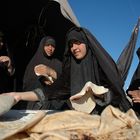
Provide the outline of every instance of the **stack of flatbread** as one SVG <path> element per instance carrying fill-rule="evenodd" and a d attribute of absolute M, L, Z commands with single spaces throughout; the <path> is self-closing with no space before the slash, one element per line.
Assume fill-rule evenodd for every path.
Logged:
<path fill-rule="evenodd" d="M 27 135 L 25 132 L 25 136 L 24 133 L 27 129 L 31 127 L 41 120 L 45 115 L 46 113 L 43 111 L 38 111 L 30 113 L 30 110 L 29 112 L 24 110 L 11 110 L 7 112 L 0 116 L 0 140 L 6 140 L 8 138 L 10 140 L 17 140 L 16 137 L 12 138 L 13 136 L 14 135 L 19 133 L 21 132 L 22 133 L 20 136 L 20 134 L 18 136 L 18 140 L 22 140 L 21 136 L 22 135 L 23 138 L 23 134 L 24 135 L 24 139 Z"/>
<path fill-rule="evenodd" d="M 12 136 L 7 138 L 6 140 L 59 140 L 87 140 L 85 139 L 92 140 L 139 140 L 140 134 L 140 122 L 136 116 L 133 110 L 130 109 L 128 112 L 124 113 L 122 112 L 118 109 L 111 106 L 107 106 L 100 116 L 98 115 L 90 115 L 86 113 L 80 112 L 73 110 L 68 111 L 58 112 L 51 114 L 49 114 L 44 117 L 37 123 L 21 131 L 21 130 L 16 133 Z M 1 130 L 0 133 L 2 132 Z"/>

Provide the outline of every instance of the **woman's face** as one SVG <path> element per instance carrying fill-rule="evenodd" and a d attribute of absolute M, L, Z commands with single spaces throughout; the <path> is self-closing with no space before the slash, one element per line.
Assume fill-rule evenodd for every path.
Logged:
<path fill-rule="evenodd" d="M 55 50 L 55 46 L 54 46 L 50 44 L 51 45 L 45 45 L 44 48 L 45 53 L 49 56 L 52 56 L 53 55 Z"/>
<path fill-rule="evenodd" d="M 79 60 L 85 57 L 86 53 L 87 53 L 86 44 L 82 43 L 78 41 L 75 41 L 70 44 L 70 48 L 71 52 L 75 58 Z"/>

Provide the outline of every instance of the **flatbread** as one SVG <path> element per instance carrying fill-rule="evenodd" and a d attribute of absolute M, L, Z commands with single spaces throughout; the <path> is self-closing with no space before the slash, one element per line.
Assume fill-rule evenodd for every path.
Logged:
<path fill-rule="evenodd" d="M 20 110 L 13 110 L 11 109 L 10 111 L 6 113 L 1 116 L 0 117 L 0 140 L 4 140 L 8 138 L 8 139 L 9 140 L 13 139 L 8 137 L 10 137 L 18 133 L 23 132 L 37 123 L 46 115 L 46 112 L 37 110 L 35 113 L 29 113 L 23 110 L 24 111 Z M 17 140 L 16 138 L 12 140 Z M 21 140 L 19 137 L 18 140 Z"/>
<path fill-rule="evenodd" d="M 97 86 L 99 85 L 93 84 L 93 83 L 89 81 L 89 82 L 86 83 L 82 90 L 78 93 L 70 97 L 70 101 L 73 109 L 75 109 L 75 110 L 87 113 L 91 113 L 95 107 L 96 105 L 96 104 L 95 100 L 94 95 L 99 96 L 106 93 L 107 91 L 108 93 L 108 89 L 102 86 Z M 90 87 L 91 90 L 86 90 Z"/>
<path fill-rule="evenodd" d="M 0 116 L 7 112 L 11 109 L 15 102 L 15 100 L 13 96 L 4 95 L 0 95 Z"/>
<path fill-rule="evenodd" d="M 53 70 L 49 67 L 42 64 L 38 64 L 40 65 L 35 66 L 34 70 L 36 75 L 39 76 L 43 76 L 49 81 L 52 83 L 54 82 L 52 77 L 47 74 L 49 73 L 51 73 L 49 72 Z M 43 71 L 43 69 L 44 69 L 44 70 Z"/>

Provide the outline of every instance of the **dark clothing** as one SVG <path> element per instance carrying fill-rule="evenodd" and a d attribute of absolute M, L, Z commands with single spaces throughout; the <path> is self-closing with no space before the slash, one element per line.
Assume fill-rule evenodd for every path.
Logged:
<path fill-rule="evenodd" d="M 73 40 L 77 40 L 77 38 L 80 42 L 84 42 L 86 45 L 88 53 L 87 54 L 81 61 L 76 61 L 70 54 L 69 60 L 70 58 L 71 64 L 71 93 L 72 95 L 79 92 L 88 80 L 89 81 L 90 81 L 97 85 L 102 86 L 103 86 L 109 89 L 111 93 L 110 95 L 111 97 L 110 98 L 111 100 L 109 104 L 114 105 L 112 106 L 118 107 L 123 111 L 127 111 L 131 106 L 125 95 L 125 93 L 123 89 L 123 82 L 121 78 L 120 74 L 117 68 L 116 64 L 111 57 L 104 49 L 101 45 L 96 39 L 87 29 L 81 28 L 79 29 L 73 29 L 69 32 L 67 36 L 68 40 L 67 42 L 68 42 L 67 46 L 68 46 L 70 41 Z M 70 51 L 67 51 L 66 55 L 68 55 Z M 69 46 L 67 49 L 70 50 Z M 78 36 L 80 33 L 80 37 Z"/>
<path fill-rule="evenodd" d="M 124 85 L 127 78 L 129 72 L 129 68 L 130 69 L 134 54 L 136 46 L 138 35 L 139 33 L 140 19 L 139 17 L 138 21 L 133 30 L 130 38 L 129 41 L 126 46 L 121 53 L 121 54 L 118 59 L 116 63 L 121 75 L 122 79 L 124 83 Z"/>
<path fill-rule="evenodd" d="M 0 62 L 0 93 L 9 92 L 13 91 L 14 89 L 14 69 L 13 58 L 12 54 L 9 49 L 7 44 L 4 42 L 2 43 L 4 43 L 2 47 L 1 45 L 2 48 L 0 48 L 0 57 L 3 56 L 7 56 L 11 59 L 11 63 L 13 72 L 13 74 L 10 74 L 8 71 L 7 64 L 4 62 Z"/>
<path fill-rule="evenodd" d="M 13 90 L 13 85 L 12 81 L 13 83 L 12 78 L 9 74 L 7 70 L 7 66 L 6 66 L 2 63 L 0 63 L 0 93 L 9 92 Z"/>
<path fill-rule="evenodd" d="M 128 91 L 138 90 L 138 87 L 140 87 L 140 62 L 139 62 L 139 63 L 132 77 L 132 79 L 130 83 L 129 87 L 126 92 L 128 93 Z M 140 115 L 140 103 L 133 103 L 133 108 L 136 112 L 137 113 Z M 139 47 L 137 51 L 137 55 L 139 59 L 139 61 L 140 61 L 140 48 Z"/>
<path fill-rule="evenodd" d="M 43 86 L 34 90 L 34 91 L 37 95 L 38 96 L 40 101 L 38 102 L 37 103 L 35 107 L 34 105 L 34 109 L 39 109 L 60 110 L 70 109 L 68 103 L 67 105 L 69 97 L 71 96 L 70 91 L 70 66 L 69 64 L 71 63 L 66 63 L 64 68 L 62 69 L 62 73 L 58 79 L 50 86 L 47 86 L 43 87 Z"/>
<path fill-rule="evenodd" d="M 57 73 L 57 77 L 59 77 L 62 71 L 62 62 L 58 59 L 55 57 L 55 53 L 53 56 L 47 56 L 47 55 L 44 50 L 44 46 L 47 42 L 50 37 L 46 36 L 48 37 L 43 37 L 39 45 L 38 49 L 31 60 L 27 66 L 26 70 L 25 71 L 23 82 L 23 91 L 28 91 L 33 90 L 40 87 L 40 89 L 43 85 L 42 80 L 41 82 L 42 78 L 38 77 L 35 73 L 34 71 L 34 67 L 39 64 L 43 64 L 50 67 L 50 68 L 54 69 Z M 36 102 L 29 102 L 27 106 L 27 109 L 43 109 L 39 106 L 41 105 L 36 104 Z M 26 104 L 24 102 L 24 106 L 22 106 L 22 108 L 26 108 Z M 48 105 L 49 107 L 49 102 Z M 47 109 L 47 104 L 46 107 Z"/>
<path fill-rule="evenodd" d="M 137 90 L 140 85 L 140 63 L 139 61 L 139 63 L 132 77 L 132 79 L 129 87 L 128 90 Z M 137 55 L 139 59 L 140 62 L 140 60 L 140 48 L 139 47 L 137 51 Z"/>
<path fill-rule="evenodd" d="M 62 73 L 58 79 L 50 86 L 43 86 L 42 84 L 42 87 L 34 89 L 33 91 L 35 92 L 38 97 L 40 101 L 35 103 L 37 104 L 35 105 L 32 104 L 32 105 L 34 108 L 35 109 L 40 109 L 57 110 L 63 110 L 70 109 L 69 105 L 68 104 L 69 101 L 68 100 L 71 95 L 70 92 L 70 64 L 71 63 L 65 62 L 62 68 Z"/>
<path fill-rule="evenodd" d="M 46 87 L 44 94 L 47 99 L 54 99 L 52 98 L 63 99 L 61 98 L 69 99 L 69 97 L 79 92 L 83 88 L 86 83 L 86 82 L 90 81 L 97 85 L 105 86 L 106 87 L 110 90 L 109 93 L 110 94 L 109 99 L 110 100 L 109 104 L 119 108 L 123 111 L 127 111 L 131 106 L 125 95 L 123 88 L 123 82 L 119 73 L 117 67 L 115 63 L 111 57 L 102 47 L 96 39 L 87 29 L 81 28 L 73 28 L 67 33 L 66 48 L 64 58 L 64 65 L 62 75 L 55 83 L 55 84 L 50 87 L 51 88 Z M 81 60 L 76 60 L 72 55 L 70 51 L 69 45 L 71 40 L 77 40 L 86 44 L 87 49 L 87 53 L 85 57 Z M 105 106 L 101 107 L 105 109 Z"/>
<path fill-rule="evenodd" d="M 39 45 L 38 49 L 29 63 L 26 68 L 23 80 L 23 90 L 25 91 L 32 90 L 36 88 L 38 88 L 38 87 L 40 84 L 39 80 L 34 71 L 34 67 L 39 64 L 43 64 L 50 67 L 56 71 L 58 75 L 58 78 L 61 73 L 62 69 L 62 62 L 55 57 L 55 53 L 54 55 L 50 57 L 45 54 L 44 50 L 44 46 L 48 38 L 47 37 L 43 37 Z"/>

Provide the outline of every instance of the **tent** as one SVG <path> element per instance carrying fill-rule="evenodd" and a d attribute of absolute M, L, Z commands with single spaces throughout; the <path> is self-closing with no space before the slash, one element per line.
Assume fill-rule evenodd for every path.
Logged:
<path fill-rule="evenodd" d="M 123 83 L 124 86 L 125 84 L 125 82 L 127 78 L 131 64 L 133 60 L 135 50 L 136 46 L 137 39 L 138 37 L 140 22 L 140 18 L 139 18 L 136 25 L 135 26 L 133 30 L 130 38 L 128 43 L 124 48 L 119 57 L 116 63 L 117 63 L 117 66 L 121 75 Z"/>

